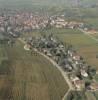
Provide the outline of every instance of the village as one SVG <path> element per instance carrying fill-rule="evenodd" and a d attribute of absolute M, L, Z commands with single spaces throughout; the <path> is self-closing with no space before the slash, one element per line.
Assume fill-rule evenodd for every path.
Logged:
<path fill-rule="evenodd" d="M 76 53 L 78 52 L 74 50 L 71 44 L 70 45 L 64 44 L 55 37 L 54 38 L 53 34 L 49 34 L 51 35 L 44 35 L 38 38 L 39 37 L 32 37 L 25 39 L 26 45 L 25 43 L 24 49 L 27 50 L 31 50 L 31 54 L 33 54 L 32 52 L 32 48 L 36 51 L 42 52 L 44 54 L 50 58 L 54 61 L 62 68 L 64 72 L 66 72 L 69 79 L 71 83 L 76 91 L 81 91 L 85 89 L 85 90 L 90 91 L 97 91 L 98 89 L 98 84 L 94 78 L 94 75 L 95 77 L 97 70 L 92 67 L 87 64 L 81 56 Z"/>
<path fill-rule="evenodd" d="M 25 43 L 24 48 L 26 51 L 30 51 L 32 56 L 35 55 L 37 56 L 37 53 L 34 53 L 37 52 L 39 52 L 45 55 L 55 62 L 62 70 L 65 74 L 66 73 L 68 80 L 75 92 L 76 91 L 81 91 L 86 90 L 84 91 L 89 91 L 93 92 L 94 91 L 98 91 L 98 83 L 95 79 L 94 77 L 97 73 L 98 71 L 92 66 L 88 65 L 88 63 L 86 63 L 83 57 L 79 55 L 72 45 L 73 44 L 70 44 L 64 43 L 55 36 L 54 35 L 53 33 L 48 34 L 42 34 L 41 36 L 37 37 L 33 37 L 33 36 L 28 38 L 20 37 L 22 33 L 23 34 L 28 33 L 34 31 L 32 30 L 37 30 L 50 28 L 53 27 L 51 28 L 63 29 L 61 28 L 68 29 L 78 29 L 89 34 L 94 34 L 98 33 L 97 30 L 96 30 L 91 27 L 86 26 L 84 22 L 72 21 L 67 21 L 61 16 L 52 16 L 46 17 L 48 16 L 42 16 L 36 15 L 32 13 L 17 13 L 13 15 L 13 14 L 8 15 L 4 14 L 5 15 L 0 15 L 0 33 L 2 33 L 4 35 L 9 37 L 9 40 L 7 37 L 8 45 L 14 46 L 13 45 L 13 38 L 19 39 Z"/>
<path fill-rule="evenodd" d="M 61 16 L 63 15 L 46 16 L 42 16 L 40 15 L 27 12 L 23 13 L 25 12 L 17 12 L 13 14 L 12 13 L 6 14 L 1 14 L 0 17 L 0 32 L 3 33 L 8 34 L 14 37 L 18 37 L 21 34 L 25 32 L 32 32 L 34 30 L 49 28 L 49 27 L 62 28 L 67 29 L 65 28 L 72 29 L 81 29 L 86 32 L 88 32 L 88 34 L 94 34 L 98 33 L 97 30 L 93 29 L 93 28 L 86 25 L 87 24 L 83 22 L 73 21 L 75 20 L 71 21 L 69 21 L 65 20 L 65 18 Z"/>
<path fill-rule="evenodd" d="M 92 73 L 96 74 L 96 70 L 95 70 L 91 67 L 86 64 L 82 57 L 78 55 L 76 51 L 74 51 L 72 46 L 71 45 L 64 44 L 60 41 L 56 39 L 53 35 L 53 34 L 48 35 L 50 36 L 45 36 L 37 38 L 33 37 L 29 39 L 24 39 L 27 40 L 27 44 L 23 47 L 25 48 L 23 49 L 30 50 L 31 47 L 35 48 L 41 52 L 42 52 L 49 57 L 55 61 L 58 65 L 62 67 L 62 69 L 68 73 L 68 76 L 70 80 L 77 90 L 80 90 L 85 88 L 86 80 L 90 78 L 92 81 L 93 77 Z M 4 15 L 0 16 L 0 32 L 8 35 L 14 37 L 19 37 L 21 34 L 22 33 L 28 32 L 39 29 L 43 29 L 50 25 L 51 27 L 60 28 L 67 28 L 74 29 L 78 28 L 92 33 L 92 32 L 91 28 L 85 27 L 85 25 L 83 22 L 69 21 L 69 22 L 64 20 L 62 17 L 58 16 L 45 17 L 36 15 L 33 15 L 33 13 L 17 13 L 19 14 L 11 15 L 10 16 Z M 86 89 L 93 90 L 98 90 L 98 84 L 94 82 L 91 82 L 91 84 L 87 85 Z M 95 33 L 97 33 L 96 31 L 92 31 Z M 9 39 L 8 44 L 10 41 Z"/>

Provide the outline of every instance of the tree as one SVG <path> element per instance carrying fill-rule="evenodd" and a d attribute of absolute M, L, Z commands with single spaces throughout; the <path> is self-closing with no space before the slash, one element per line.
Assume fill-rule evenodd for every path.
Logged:
<path fill-rule="evenodd" d="M 94 79 L 93 78 L 96 74 L 96 69 L 91 67 L 92 66 L 88 66 L 88 68 L 87 72 L 89 76 L 90 79 Z"/>

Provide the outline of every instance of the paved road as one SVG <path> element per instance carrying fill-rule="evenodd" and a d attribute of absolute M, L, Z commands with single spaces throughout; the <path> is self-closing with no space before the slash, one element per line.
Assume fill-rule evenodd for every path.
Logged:
<path fill-rule="evenodd" d="M 70 91 L 73 90 L 74 90 L 74 89 L 71 82 L 70 81 L 66 72 L 62 70 L 64 69 L 60 68 L 62 67 L 60 66 L 54 61 L 50 58 L 44 54 L 40 52 L 35 49 L 34 49 L 37 53 L 41 55 L 51 62 L 61 73 L 67 83 L 69 87 L 69 89 L 67 93 L 66 93 L 62 99 L 62 100 L 66 100 L 65 99 Z M 26 42 L 20 38 L 18 40 L 22 42 L 24 45 Z"/>

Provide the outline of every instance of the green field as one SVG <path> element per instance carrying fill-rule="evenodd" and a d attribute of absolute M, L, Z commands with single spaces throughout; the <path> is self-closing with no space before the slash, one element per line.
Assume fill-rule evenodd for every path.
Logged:
<path fill-rule="evenodd" d="M 32 56 L 30 52 L 24 50 L 23 45 L 22 46 L 21 42 L 18 42 L 12 47 L 7 47 L 7 51 L 10 63 L 10 74 L 6 76 L 4 74 L 0 79 L 0 100 L 61 100 L 64 95 L 67 91 L 68 90 L 68 86 L 61 74 L 56 67 L 55 67 L 47 60 L 41 56 L 37 54 L 36 56 L 35 52 Z"/>
<path fill-rule="evenodd" d="M 65 34 L 67 33 L 63 34 L 57 34 L 57 35 L 62 41 L 67 42 L 77 47 L 85 46 L 90 45 L 96 44 L 96 41 L 94 41 L 89 37 L 84 35 L 83 33 L 79 32 L 80 33 L 82 34 Z"/>

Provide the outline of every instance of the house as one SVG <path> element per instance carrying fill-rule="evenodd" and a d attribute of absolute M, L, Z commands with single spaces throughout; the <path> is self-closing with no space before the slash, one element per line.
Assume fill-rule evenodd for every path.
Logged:
<path fill-rule="evenodd" d="M 68 22 L 67 22 L 62 18 L 58 17 L 55 19 L 51 19 L 51 21 L 50 25 L 55 27 L 58 28 L 63 28 L 67 26 Z"/>
<path fill-rule="evenodd" d="M 80 80 L 77 76 L 73 75 L 72 74 L 70 78 L 72 81 L 73 82 L 77 81 L 75 80 Z"/>
<path fill-rule="evenodd" d="M 81 89 L 85 88 L 85 82 L 84 81 L 79 79 L 78 77 L 74 76 L 75 77 L 71 77 L 72 82 L 77 90 L 81 90 Z"/>
<path fill-rule="evenodd" d="M 53 56 L 53 58 L 52 59 L 57 62 L 58 65 L 59 62 L 59 57 L 57 56 Z"/>
<path fill-rule="evenodd" d="M 61 49 L 65 48 L 64 47 L 64 45 L 60 44 L 59 47 Z"/>
<path fill-rule="evenodd" d="M 43 53 L 46 54 L 47 54 L 48 50 L 47 49 L 43 49 Z"/>
<path fill-rule="evenodd" d="M 73 60 L 79 61 L 80 60 L 80 56 L 76 54 L 73 54 Z"/>
<path fill-rule="evenodd" d="M 74 84 L 77 90 L 81 90 L 85 88 L 85 82 L 82 80 L 78 80 L 74 81 Z"/>
<path fill-rule="evenodd" d="M 75 71 L 77 69 L 77 65 L 74 63 L 72 63 L 72 65 Z"/>
<path fill-rule="evenodd" d="M 31 45 L 27 44 L 25 44 L 24 49 L 28 51 L 31 49 Z"/>
<path fill-rule="evenodd" d="M 79 70 L 81 71 L 81 75 L 84 77 L 88 77 L 88 73 L 83 69 Z"/>
<path fill-rule="evenodd" d="M 84 27 L 84 23 L 82 22 L 79 23 L 79 28 L 83 28 Z"/>
<path fill-rule="evenodd" d="M 72 57 L 74 52 L 72 50 L 68 50 L 68 55 Z"/>
<path fill-rule="evenodd" d="M 73 70 L 71 69 L 73 69 L 71 65 L 67 63 L 66 65 L 65 63 L 64 69 L 68 71 L 69 72 Z"/>
<path fill-rule="evenodd" d="M 48 57 L 52 57 L 52 55 L 48 50 L 47 55 Z"/>
<path fill-rule="evenodd" d="M 52 55 L 48 49 L 43 49 L 43 53 L 49 57 L 52 57 Z"/>

